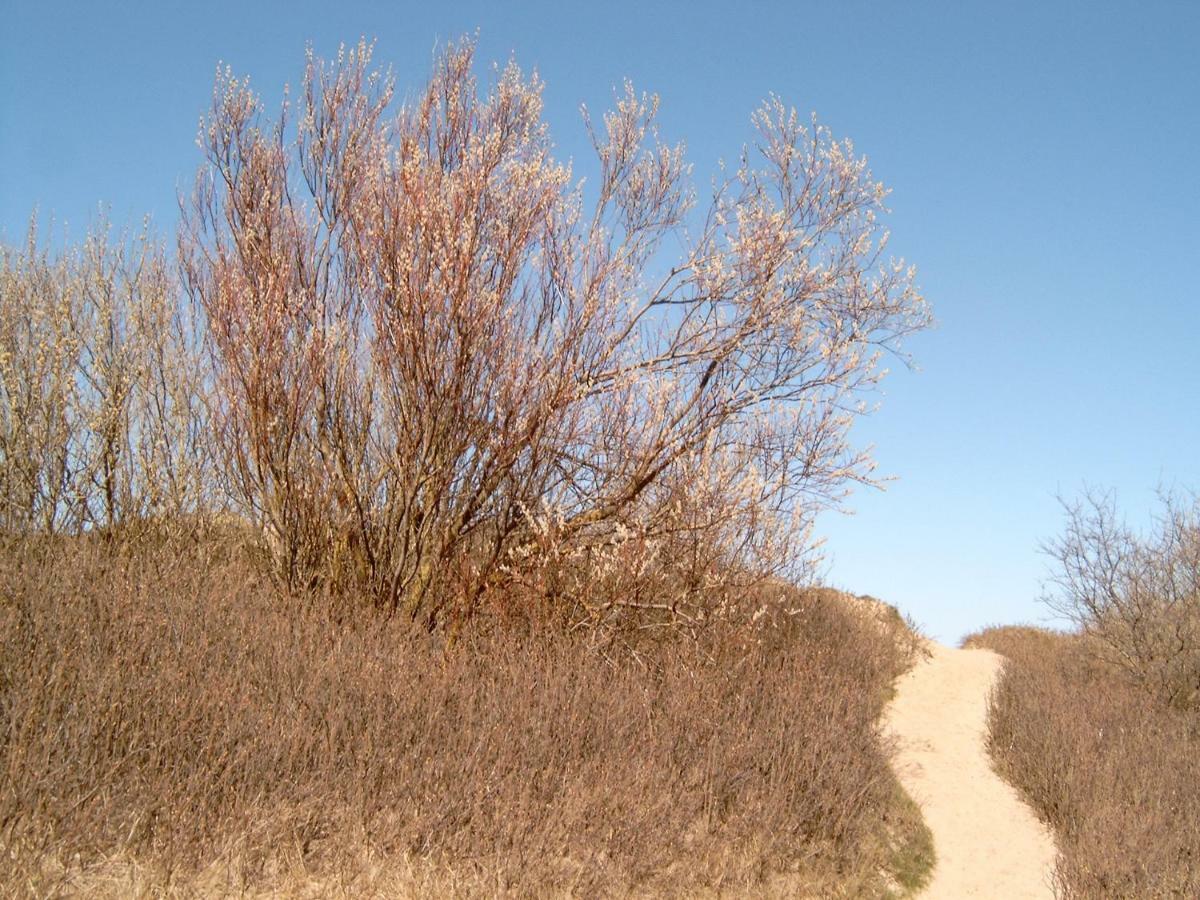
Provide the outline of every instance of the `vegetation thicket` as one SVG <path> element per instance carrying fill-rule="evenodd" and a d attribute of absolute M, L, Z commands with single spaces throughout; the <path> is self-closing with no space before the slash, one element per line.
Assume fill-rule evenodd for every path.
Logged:
<path fill-rule="evenodd" d="M 992 628 L 967 638 L 966 645 L 990 647 L 1009 659 L 989 704 L 989 747 L 1001 769 L 1056 831 L 1060 854 L 1055 875 L 1061 896 L 1076 898 L 1190 897 L 1200 895 L 1200 507 L 1193 496 L 1165 495 L 1154 527 L 1148 535 L 1139 535 L 1120 520 L 1111 496 L 1092 494 L 1067 507 L 1068 528 L 1047 548 L 1057 567 L 1050 604 L 1073 619 L 1078 631 L 1069 634 L 1022 627 Z"/>
<path fill-rule="evenodd" d="M 893 780 L 876 722 L 893 680 L 916 649 L 904 624 L 822 591 L 803 590 L 812 516 L 872 473 L 847 431 L 899 340 L 929 320 L 908 266 L 885 258 L 884 191 L 850 145 L 772 100 L 754 115 L 757 139 L 700 203 L 681 149 L 658 138 L 655 99 L 625 87 L 611 112 L 587 121 L 597 173 L 584 183 L 553 158 L 537 80 L 510 64 L 479 85 L 470 42 L 443 51 L 425 88 L 399 107 L 365 44 L 308 63 L 301 88 L 273 118 L 245 82 L 222 70 L 198 137 L 204 159 L 170 254 L 148 229 L 129 236 L 100 223 L 81 243 L 50 251 L 32 223 L 27 241 L 0 253 L 0 883 L 17 894 L 306 893 L 593 894 L 726 892 L 882 896 L 918 885 L 932 857 L 919 816 Z"/>

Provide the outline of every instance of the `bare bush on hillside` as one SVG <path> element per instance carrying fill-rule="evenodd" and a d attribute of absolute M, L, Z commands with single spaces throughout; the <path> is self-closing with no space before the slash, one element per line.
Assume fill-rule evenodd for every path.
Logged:
<path fill-rule="evenodd" d="M 1058 566 L 1052 584 L 1058 589 L 1045 602 L 1077 624 L 1099 652 L 1154 695 L 1177 707 L 1194 707 L 1200 704 L 1200 497 L 1164 495 L 1154 527 L 1149 535 L 1140 535 L 1120 520 L 1112 495 L 1089 494 L 1078 503 L 1067 504 L 1068 523 L 1064 535 L 1048 544 L 1046 550 Z"/>
<path fill-rule="evenodd" d="M 163 249 L 148 231 L 115 237 L 102 219 L 80 243 L 53 253 L 40 244 L 35 220 L 23 246 L 0 248 L 0 531 L 8 535 L 35 532 L 72 533 L 95 528 L 110 530 L 152 517 L 189 515 L 212 507 L 212 477 L 205 426 L 204 379 L 197 327 L 180 305 L 177 279 Z"/>
<path fill-rule="evenodd" d="M 696 603 L 721 578 L 757 579 L 789 570 L 814 509 L 839 497 L 849 481 L 870 479 L 870 458 L 847 441 L 861 398 L 882 376 L 879 353 L 928 320 L 909 267 L 883 259 L 883 190 L 851 147 L 772 100 L 755 114 L 756 142 L 700 206 L 680 147 L 663 143 L 656 127 L 657 100 L 625 87 L 612 111 L 588 124 L 599 163 L 595 184 L 575 185 L 570 169 L 552 158 L 538 81 L 509 64 L 482 89 L 473 76 L 473 45 L 465 42 L 440 54 L 427 87 L 394 112 L 390 78 L 371 69 L 370 48 L 360 44 L 327 63 L 311 57 L 294 106 L 271 118 L 247 84 L 222 71 L 199 138 L 205 157 L 180 237 L 188 290 L 208 316 L 220 403 L 218 431 L 242 509 L 268 532 L 278 573 L 289 586 L 344 585 L 433 625 L 530 591 L 552 593 L 580 569 L 590 577 L 667 570 L 682 592 L 657 600 L 674 611 Z M 584 622 L 612 612 L 572 588 Z"/>

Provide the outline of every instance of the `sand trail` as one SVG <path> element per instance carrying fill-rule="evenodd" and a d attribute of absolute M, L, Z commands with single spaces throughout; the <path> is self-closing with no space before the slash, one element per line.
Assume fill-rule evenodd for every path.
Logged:
<path fill-rule="evenodd" d="M 930 642 L 931 655 L 898 681 L 896 695 L 885 714 L 885 728 L 896 738 L 897 750 L 893 765 L 903 785 L 920 807 L 933 836 L 937 860 L 931 883 L 920 896 L 924 898 L 1003 898 L 1007 900 L 1054 897 L 1050 885 L 1055 852 L 1052 835 L 1011 787 L 994 773 L 985 746 L 987 696 L 1004 660 L 996 654 L 983 649 L 955 650 Z"/>

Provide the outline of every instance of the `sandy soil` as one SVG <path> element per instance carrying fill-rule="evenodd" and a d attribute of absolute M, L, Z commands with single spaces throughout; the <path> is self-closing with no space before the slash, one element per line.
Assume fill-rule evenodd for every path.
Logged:
<path fill-rule="evenodd" d="M 885 725 L 898 742 L 893 764 L 902 783 L 922 810 L 933 837 L 937 860 L 931 883 L 920 896 L 930 898 L 1003 898 L 1007 900 L 1053 897 L 1049 882 L 1056 852 L 1051 834 L 1012 788 L 993 772 L 985 746 L 987 696 L 1003 658 L 985 649 L 953 650 L 930 642 L 931 658 L 918 664 L 897 683 L 897 693 L 886 712 Z"/>

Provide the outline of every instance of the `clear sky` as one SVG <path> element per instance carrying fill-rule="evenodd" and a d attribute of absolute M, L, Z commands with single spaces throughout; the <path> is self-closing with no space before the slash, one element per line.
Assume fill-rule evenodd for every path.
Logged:
<path fill-rule="evenodd" d="M 0 226 L 9 241 L 21 237 L 33 206 L 77 236 L 103 202 L 117 224 L 138 222 L 147 212 L 168 235 L 176 224 L 176 189 L 189 185 L 200 157 L 193 141 L 219 59 L 248 75 L 273 105 L 300 76 L 306 41 L 323 55 L 364 35 L 376 38 L 376 60 L 393 65 L 401 91 L 424 80 L 435 44 L 479 29 L 480 58 L 536 67 L 546 82 L 547 115 L 562 156 L 583 156 L 579 102 L 600 110 L 623 78 L 661 95 L 665 136 L 685 140 L 702 179 L 749 137 L 749 112 L 771 91 L 850 138 L 892 190 L 892 249 L 915 262 L 940 326 L 910 343 L 922 371 L 890 379 L 879 414 L 858 427 L 859 439 L 875 444 L 881 469 L 898 477 L 886 492 L 857 492 L 851 516 L 828 514 L 821 520 L 832 583 L 893 601 L 946 642 L 982 624 L 1047 618 L 1035 601 L 1046 568 L 1036 546 L 1061 528 L 1056 493 L 1075 494 L 1085 482 L 1114 488 L 1133 518 L 1145 517 L 1156 484 L 1200 487 L 1200 350 L 1200 50 L 1200 2 L 742 2 L 418 2 L 2 2 L 0 6 Z"/>

